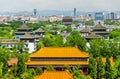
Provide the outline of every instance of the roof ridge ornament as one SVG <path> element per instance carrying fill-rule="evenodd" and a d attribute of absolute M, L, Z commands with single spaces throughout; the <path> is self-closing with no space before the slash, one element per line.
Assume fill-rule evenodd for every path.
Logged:
<path fill-rule="evenodd" d="M 78 45 L 75 45 L 75 48 L 78 48 Z"/>

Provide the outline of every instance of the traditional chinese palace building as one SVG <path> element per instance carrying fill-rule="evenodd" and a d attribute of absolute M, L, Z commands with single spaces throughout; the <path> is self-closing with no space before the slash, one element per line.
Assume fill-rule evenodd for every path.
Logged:
<path fill-rule="evenodd" d="M 93 28 L 93 32 L 97 35 L 101 36 L 105 38 L 107 38 L 107 37 L 109 33 L 107 30 L 108 29 L 100 24 L 97 25 Z"/>
<path fill-rule="evenodd" d="M 84 28 L 84 29 L 80 31 L 81 35 L 84 37 L 88 36 L 90 33 L 90 29 L 87 27 Z"/>
<path fill-rule="evenodd" d="M 35 40 L 34 36 L 29 33 L 25 33 L 25 36 L 24 34 L 21 38 L 20 36 L 20 41 L 25 43 L 25 47 L 29 48 L 28 49 L 28 52 L 31 53 L 35 51 Z"/>
<path fill-rule="evenodd" d="M 88 42 L 93 39 L 101 39 L 103 37 L 95 34 L 96 33 L 92 33 L 90 34 L 85 37 L 87 41 Z"/>
<path fill-rule="evenodd" d="M 80 51 L 77 47 L 42 47 L 41 49 L 36 52 L 31 54 L 30 57 L 30 61 L 29 59 L 26 63 L 26 67 L 28 68 L 32 68 L 41 67 L 44 69 L 45 69 L 45 66 L 48 65 L 52 65 L 56 70 L 61 71 L 63 69 L 64 65 L 69 65 L 70 67 L 71 68 L 72 68 L 77 65 L 81 65 L 80 66 L 84 74 L 86 74 L 89 61 L 88 63 L 88 59 L 89 57 L 88 53 Z"/>
<path fill-rule="evenodd" d="M 22 24 L 24 25 L 20 25 L 22 26 L 16 30 L 18 31 L 16 33 L 15 31 L 16 39 L 19 39 L 21 41 L 19 42 L 24 42 L 26 48 L 27 47 L 28 48 L 28 52 L 31 53 L 35 51 L 36 50 L 36 46 L 35 46 L 37 42 L 39 42 L 40 37 L 43 37 L 45 34 L 45 32 L 40 28 L 34 31 L 32 31 L 34 30 L 25 24 Z"/>
<path fill-rule="evenodd" d="M 71 26 L 73 22 L 73 21 L 72 17 L 68 16 L 66 16 L 62 18 L 62 24 L 68 26 L 70 25 Z"/>
<path fill-rule="evenodd" d="M 26 34 L 24 33 L 28 33 L 32 34 L 32 29 L 30 28 L 25 24 L 24 24 L 19 28 L 18 27 L 17 32 L 15 32 L 16 36 L 17 40 L 18 39 L 24 35 Z"/>
<path fill-rule="evenodd" d="M 17 39 L 0 39 L 0 47 L 2 47 L 7 48 L 12 50 L 13 47 L 19 43 L 19 40 Z"/>
<path fill-rule="evenodd" d="M 40 37 L 44 37 L 45 33 L 45 31 L 40 28 L 34 31 L 35 41 L 35 42 L 39 42 Z"/>

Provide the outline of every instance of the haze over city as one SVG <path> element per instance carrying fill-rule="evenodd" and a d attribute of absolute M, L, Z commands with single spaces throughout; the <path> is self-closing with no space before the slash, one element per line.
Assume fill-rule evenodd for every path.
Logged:
<path fill-rule="evenodd" d="M 0 79 L 120 79 L 120 0 L 0 0 Z"/>
<path fill-rule="evenodd" d="M 0 6 L 1 4 L 0 11 L 16 12 L 21 11 L 31 11 L 35 8 L 39 10 L 70 10 L 74 8 L 77 8 L 78 10 L 87 12 L 90 11 L 100 11 L 104 10 L 111 11 L 118 11 L 120 6 L 120 4 L 119 6 L 120 0 L 113 0 L 115 1 L 111 0 L 0 0 Z"/>

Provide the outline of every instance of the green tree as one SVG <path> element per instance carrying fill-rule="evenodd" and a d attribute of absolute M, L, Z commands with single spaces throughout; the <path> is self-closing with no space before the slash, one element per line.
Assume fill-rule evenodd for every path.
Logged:
<path fill-rule="evenodd" d="M 28 69 L 27 71 L 23 72 L 24 73 L 20 75 L 20 79 L 33 79 L 34 77 L 34 70 L 32 69 Z"/>
<path fill-rule="evenodd" d="M 116 21 L 104 21 L 104 24 L 107 25 L 119 26 L 120 24 L 120 22 Z"/>
<path fill-rule="evenodd" d="M 103 79 L 104 77 L 105 72 L 104 67 L 104 63 L 103 65 L 102 59 L 103 58 L 99 57 L 96 59 L 97 63 L 97 79 Z"/>
<path fill-rule="evenodd" d="M 16 79 L 13 74 L 10 74 L 8 73 L 4 75 L 1 79 Z"/>
<path fill-rule="evenodd" d="M 41 21 L 37 23 L 27 23 L 27 24 L 31 29 L 32 27 L 34 31 L 35 30 L 41 27 L 43 29 L 44 29 L 46 25 L 50 25 L 52 23 L 48 21 L 42 21 L 41 23 Z"/>
<path fill-rule="evenodd" d="M 29 73 L 25 72 L 19 76 L 21 77 L 19 78 L 24 79 L 34 79 L 30 77 L 32 76 L 29 76 Z"/>
<path fill-rule="evenodd" d="M 105 68 L 105 78 L 108 79 L 112 79 L 111 69 L 111 65 L 109 57 L 107 55 L 106 59 Z"/>
<path fill-rule="evenodd" d="M 10 74 L 13 74 L 15 77 L 17 74 L 17 65 L 13 65 L 10 69 Z"/>
<path fill-rule="evenodd" d="M 119 39 L 120 37 L 120 29 L 116 29 L 112 30 L 109 34 L 109 38 L 112 39 Z"/>
<path fill-rule="evenodd" d="M 73 46 L 77 45 L 80 50 L 85 51 L 86 49 L 86 43 L 85 39 L 81 37 L 80 33 L 78 31 L 75 31 L 71 32 L 71 33 L 67 38 L 67 42 L 66 40 L 65 46 Z"/>
<path fill-rule="evenodd" d="M 67 26 L 67 28 L 65 29 L 67 32 L 71 32 L 72 30 L 71 26 Z"/>
<path fill-rule="evenodd" d="M 54 37 L 52 34 L 45 34 L 47 35 L 39 40 L 43 42 L 42 43 L 46 46 L 44 47 L 55 46 Z"/>
<path fill-rule="evenodd" d="M 47 65 L 46 68 L 47 71 L 54 71 L 54 67 L 51 65 Z"/>
<path fill-rule="evenodd" d="M 26 48 L 24 42 L 20 42 L 14 46 L 13 49 L 15 52 L 20 53 L 28 53 L 28 48 Z"/>
<path fill-rule="evenodd" d="M 15 30 L 20 27 L 23 23 L 22 21 L 11 21 L 8 23 L 12 24 L 10 26 Z"/>
<path fill-rule="evenodd" d="M 96 60 L 91 56 L 90 56 L 88 68 L 88 74 L 94 79 L 96 79 L 97 70 L 96 65 Z"/>
<path fill-rule="evenodd" d="M 94 58 L 95 56 L 95 58 L 99 56 L 100 54 L 100 46 L 99 42 L 100 44 L 99 40 L 95 39 L 94 39 L 90 41 L 90 44 L 89 53 L 93 55 Z"/>
<path fill-rule="evenodd" d="M 82 21 L 82 23 L 89 26 L 93 26 L 94 24 L 93 20 L 88 20 L 90 21 Z"/>
<path fill-rule="evenodd" d="M 112 66 L 112 74 L 111 72 L 112 76 L 112 79 L 119 79 L 120 77 L 120 60 L 119 62 L 120 58 L 118 58 L 118 60 L 117 58 L 115 62 Z"/>
<path fill-rule="evenodd" d="M 55 37 L 55 41 L 53 42 L 55 42 L 55 46 L 60 47 L 64 46 L 63 45 L 63 37 L 59 34 L 58 33 Z"/>
<path fill-rule="evenodd" d="M 63 69 L 65 70 L 69 70 L 70 72 L 70 69 L 69 65 L 64 65 Z"/>
<path fill-rule="evenodd" d="M 0 62 L 3 63 L 3 68 L 2 73 L 3 75 L 7 73 L 8 69 L 8 63 L 7 63 L 9 56 L 10 51 L 9 50 L 4 48 L 0 48 Z"/>
<path fill-rule="evenodd" d="M 36 71 L 36 75 L 38 75 L 42 73 L 43 71 L 41 67 L 37 67 Z"/>
<path fill-rule="evenodd" d="M 120 54 L 120 46 L 118 45 L 118 41 L 112 40 L 114 41 L 109 41 L 108 46 L 109 44 L 109 48 L 108 51 L 109 49 L 109 53 L 110 55 L 108 56 L 115 58 L 113 59 L 117 59 L 117 58 Z"/>
<path fill-rule="evenodd" d="M 31 78 L 35 78 L 33 77 L 36 76 L 35 70 L 32 68 L 31 69 L 27 69 L 27 73 L 29 73 L 29 75 Z"/>
<path fill-rule="evenodd" d="M 63 46 L 63 37 L 60 34 L 54 35 L 54 36 L 50 34 L 48 34 L 46 36 L 40 39 L 41 42 L 40 43 L 38 43 L 38 45 L 36 46 L 41 47 L 42 44 L 45 45 L 46 47 L 54 46 L 54 47 L 60 47 Z M 42 42 L 42 43 L 41 43 Z M 41 44 L 41 45 L 40 45 Z"/>
<path fill-rule="evenodd" d="M 25 73 L 25 63 L 23 54 L 19 54 L 18 57 L 18 58 L 17 71 L 17 75 L 20 76 L 24 71 Z"/>
<path fill-rule="evenodd" d="M 87 76 L 82 74 L 82 72 L 79 68 L 79 67 L 76 66 L 73 70 L 72 75 L 73 73 L 73 79 L 92 79 L 88 74 Z"/>
<path fill-rule="evenodd" d="M 36 49 L 38 50 L 42 47 L 44 46 L 42 42 L 41 41 L 36 44 Z"/>
<path fill-rule="evenodd" d="M 77 70 L 74 70 L 73 73 L 73 79 L 83 79 L 83 75 L 81 75 L 81 72 Z"/>
<path fill-rule="evenodd" d="M 2 75 L 3 70 L 2 72 L 3 69 L 3 64 L 4 63 L 0 62 L 0 78 Z"/>
<path fill-rule="evenodd" d="M 120 78 L 120 61 L 117 67 L 117 77 L 115 78 Z"/>
<path fill-rule="evenodd" d="M 108 41 L 107 41 L 103 39 L 94 39 L 90 41 L 90 46 L 89 50 L 90 54 L 94 55 L 92 56 L 96 58 L 100 56 L 107 57 L 105 56 L 110 56 L 112 54 L 108 51 L 110 51 L 109 48 Z"/>

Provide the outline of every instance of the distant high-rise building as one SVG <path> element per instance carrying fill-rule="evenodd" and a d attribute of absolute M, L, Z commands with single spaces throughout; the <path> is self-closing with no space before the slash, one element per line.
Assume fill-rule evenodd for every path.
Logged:
<path fill-rule="evenodd" d="M 37 9 L 34 9 L 34 16 L 38 15 L 37 14 Z"/>
<path fill-rule="evenodd" d="M 87 15 L 90 17 L 92 17 L 92 15 L 90 14 Z"/>
<path fill-rule="evenodd" d="M 99 21 L 104 20 L 104 17 L 103 12 L 96 12 L 95 15 L 95 20 L 101 20 Z"/>
<path fill-rule="evenodd" d="M 106 16 L 105 14 L 105 20 L 116 20 L 117 18 L 117 14 L 113 12 L 111 12 L 112 13 L 108 13 Z"/>
<path fill-rule="evenodd" d="M 76 8 L 74 8 L 74 16 L 76 16 Z"/>

